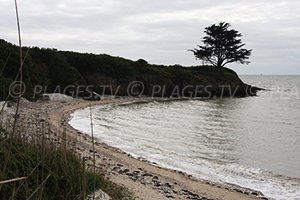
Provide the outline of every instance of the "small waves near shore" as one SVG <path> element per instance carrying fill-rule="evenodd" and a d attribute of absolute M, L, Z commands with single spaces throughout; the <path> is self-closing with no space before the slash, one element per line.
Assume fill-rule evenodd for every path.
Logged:
<path fill-rule="evenodd" d="M 294 88 L 298 88 L 300 81 L 299 77 L 288 78 L 281 80 L 282 77 L 269 77 L 262 79 L 258 77 L 244 77 L 249 81 L 257 84 L 257 80 L 266 81 L 261 85 L 267 85 L 274 86 L 274 81 L 281 81 L 282 90 L 277 95 L 268 91 L 263 92 L 257 97 L 225 99 L 174 101 L 158 102 L 154 101 L 146 103 L 109 104 L 100 106 L 96 106 L 92 108 L 95 136 L 100 140 L 110 145 L 118 148 L 136 157 L 141 157 L 158 164 L 162 166 L 187 172 L 197 178 L 211 180 L 216 182 L 234 184 L 261 191 L 265 196 L 275 199 L 300 199 L 300 128 L 299 117 L 300 109 L 299 100 L 290 93 L 295 92 Z M 70 125 L 82 132 L 90 135 L 90 109 L 76 110 L 71 116 Z M 290 81 L 285 86 L 285 80 Z"/>

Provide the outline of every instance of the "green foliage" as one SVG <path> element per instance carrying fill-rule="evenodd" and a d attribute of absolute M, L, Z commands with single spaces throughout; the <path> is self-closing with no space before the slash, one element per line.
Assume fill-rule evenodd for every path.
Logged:
<path fill-rule="evenodd" d="M 0 156 L 1 161 L 8 160 L 7 167 L 5 172 L 1 173 L 0 180 L 7 180 L 19 177 L 29 176 L 24 184 L 22 185 L 23 181 L 17 183 L 5 184 L 0 187 L 1 194 L 0 199 L 9 199 L 15 191 L 15 199 L 24 199 L 28 198 L 50 173 L 50 176 L 45 185 L 42 195 L 42 199 L 61 199 L 62 196 L 65 199 L 76 199 L 76 197 L 80 195 L 81 187 L 80 185 L 81 181 L 81 175 L 82 171 L 80 162 L 71 152 L 63 152 L 60 150 L 56 150 L 47 149 L 46 153 L 45 148 L 38 145 L 29 145 L 17 140 L 12 141 L 8 140 L 6 141 L 1 141 Z M 0 169 L 4 168 L 4 162 L 0 162 Z M 88 182 L 92 181 L 91 176 L 89 176 Z M 97 185 L 99 188 L 99 181 L 97 181 Z M 19 190 L 17 190 L 18 186 L 21 186 Z M 9 160 L 7 156 L 10 156 Z M 12 145 L 10 150 L 11 143 Z"/>
<path fill-rule="evenodd" d="M 5 100 L 9 93 L 9 87 L 13 80 L 0 75 L 0 101 L 1 101 Z"/>
<path fill-rule="evenodd" d="M 204 45 L 202 46 L 198 45 L 199 49 L 190 50 L 194 53 L 195 57 L 199 59 L 209 63 L 216 67 L 220 68 L 224 66 L 229 63 L 236 62 L 243 64 L 248 64 L 249 62 L 248 60 L 251 54 L 251 50 L 249 50 L 242 48 L 245 44 L 242 43 L 240 38 L 242 35 L 237 31 L 233 29 L 229 29 L 231 24 L 223 22 L 221 22 L 217 25 L 212 25 L 206 28 L 205 29 L 206 36 L 203 37 L 203 41 Z"/>
<path fill-rule="evenodd" d="M 30 98 L 35 85 L 41 85 L 46 89 L 45 92 L 54 93 L 59 86 L 60 91 L 64 91 L 68 85 L 76 86 L 79 85 L 84 86 L 93 85 L 92 90 L 102 94 L 101 86 L 109 85 L 115 88 L 121 87 L 118 91 L 117 95 L 127 95 L 126 87 L 133 81 L 143 81 L 145 88 L 143 95 L 152 95 L 152 85 L 158 85 L 165 86 L 167 91 L 171 91 L 175 85 L 185 86 L 186 85 L 199 85 L 214 83 L 214 85 L 219 84 L 214 80 L 224 81 L 235 78 L 236 83 L 241 83 L 235 72 L 226 68 L 220 69 L 209 66 L 184 67 L 179 65 L 168 66 L 160 65 L 153 65 L 142 59 L 135 61 L 103 54 L 98 55 L 86 53 L 79 53 L 67 51 L 59 51 L 55 49 L 48 49 L 35 47 L 30 49 L 25 61 L 23 72 L 27 90 L 24 96 Z M 0 39 L 0 64 L 8 61 L 4 71 L 0 75 L 1 81 L 5 83 L 0 90 L 0 97 L 5 98 L 7 95 L 10 80 L 14 80 L 18 70 L 19 62 L 17 46 L 13 45 Z M 106 94 L 112 94 L 107 89 Z M 25 55 L 27 48 L 23 48 Z M 81 93 L 82 97 L 87 94 Z M 168 96 L 169 92 L 164 95 Z"/>
<path fill-rule="evenodd" d="M 140 59 L 136 61 L 137 66 L 142 67 L 147 67 L 148 66 L 148 62 L 147 61 L 143 59 Z"/>
<path fill-rule="evenodd" d="M 47 200 L 66 199 L 79 199 L 82 191 L 82 177 L 83 171 L 80 159 L 71 152 L 60 149 L 55 150 L 51 148 L 39 145 L 28 144 L 23 141 L 13 139 L 4 139 L 3 130 L 0 129 L 1 134 L 0 145 L 0 181 L 21 177 L 27 177 L 27 180 L 10 183 L 0 185 L 0 199 L 26 199 L 38 188 L 48 175 L 50 175 L 43 187 L 34 194 L 33 199 L 43 199 Z M 129 196 L 128 193 L 118 186 L 105 179 L 103 175 L 99 174 L 94 174 L 89 172 L 85 172 L 86 189 L 88 189 L 87 194 L 92 192 L 94 178 L 96 185 L 96 189 L 100 188 L 109 194 L 114 199 L 122 199 Z M 7 161 L 6 171 L 3 171 L 5 163 Z"/>

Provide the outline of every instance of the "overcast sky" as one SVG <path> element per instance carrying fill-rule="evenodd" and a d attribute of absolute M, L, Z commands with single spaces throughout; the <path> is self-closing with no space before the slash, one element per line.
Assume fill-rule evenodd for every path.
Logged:
<path fill-rule="evenodd" d="M 212 24 L 224 21 L 231 23 L 232 27 L 243 34 L 242 41 L 246 44 L 245 48 L 254 49 L 248 65 L 231 64 L 227 66 L 234 69 L 240 74 L 300 74 L 300 0 L 283 1 L 275 0 L 232 0 L 222 1 L 218 0 L 212 1 L 194 0 L 63 0 L 18 0 L 21 23 L 23 44 L 29 46 L 35 46 L 94 53 L 105 53 L 135 60 L 142 58 L 153 64 L 179 64 L 187 66 L 200 64 L 201 62 L 195 59 L 192 53 L 187 51 L 201 44 L 204 28 Z M 0 38 L 16 44 L 17 40 L 17 33 L 14 6 L 14 0 L 0 0 Z"/>

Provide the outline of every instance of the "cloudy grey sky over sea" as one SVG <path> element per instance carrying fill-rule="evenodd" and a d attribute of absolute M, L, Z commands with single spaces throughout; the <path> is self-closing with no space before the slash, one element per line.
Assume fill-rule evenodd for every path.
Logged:
<path fill-rule="evenodd" d="M 283 1 L 279 0 L 229 0 L 225 1 L 183 0 L 96 0 L 18 0 L 21 21 L 23 41 L 24 45 L 54 48 L 65 50 L 94 53 L 105 53 L 135 60 L 142 58 L 153 64 L 179 64 L 187 66 L 201 64 L 200 60 L 195 60 L 193 54 L 187 50 L 201 44 L 204 28 L 214 23 L 225 21 L 231 23 L 233 28 L 243 33 L 243 40 L 247 48 L 253 49 L 250 65 L 231 64 L 227 66 L 234 69 L 240 74 L 300 74 L 300 0 Z M 14 6 L 13 0 L 0 0 L 0 38 L 16 44 L 17 40 L 17 33 Z"/>

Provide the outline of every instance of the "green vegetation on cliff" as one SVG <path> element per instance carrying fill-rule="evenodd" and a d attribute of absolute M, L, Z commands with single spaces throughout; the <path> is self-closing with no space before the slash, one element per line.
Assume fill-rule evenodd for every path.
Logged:
<path fill-rule="evenodd" d="M 43 92 L 59 92 L 69 85 L 77 86 L 82 85 L 86 86 L 91 85 L 93 86 L 92 90 L 102 94 L 105 90 L 99 86 L 110 85 L 111 89 L 104 92 L 108 94 L 126 95 L 127 86 L 134 81 L 140 81 L 144 83 L 144 90 L 143 95 L 153 95 L 153 85 L 164 86 L 165 90 L 160 93 L 158 92 L 154 95 L 161 96 L 171 96 L 176 85 L 181 92 L 188 85 L 196 86 L 197 85 L 206 86 L 210 85 L 209 92 L 213 95 L 220 95 L 220 85 L 228 85 L 232 91 L 238 86 L 235 96 L 245 96 L 247 92 L 246 85 L 240 80 L 235 72 L 227 68 L 220 70 L 212 66 L 205 66 L 183 67 L 179 65 L 167 66 L 150 64 L 142 59 L 135 61 L 103 54 L 98 55 L 85 53 L 80 53 L 65 51 L 59 51 L 55 49 L 48 49 L 35 47 L 30 49 L 23 47 L 24 56 L 28 50 L 23 69 L 24 80 L 27 89 L 25 96 L 32 97 L 31 93 L 36 85 L 43 85 Z M 19 52 L 18 47 L 3 40 L 0 40 L 0 99 L 6 97 L 8 93 L 8 88 L 10 84 L 14 79 L 17 73 L 19 64 L 19 60 L 18 56 Z M 192 96 L 203 96 L 207 95 L 200 92 Z M 195 92 L 185 90 L 181 93 L 188 93 Z M 225 91 L 224 95 L 229 95 L 229 91 Z M 66 92 L 72 94 L 72 91 Z"/>

